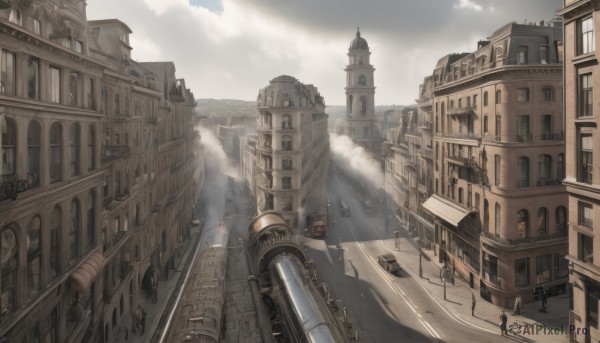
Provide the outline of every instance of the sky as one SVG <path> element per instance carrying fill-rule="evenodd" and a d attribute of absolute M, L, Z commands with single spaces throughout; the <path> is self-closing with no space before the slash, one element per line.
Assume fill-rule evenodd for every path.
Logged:
<path fill-rule="evenodd" d="M 131 28 L 130 43 L 133 48 L 132 58 L 139 62 L 171 61 L 175 62 L 177 78 L 182 78 L 197 98 L 256 100 L 259 90 L 279 75 L 291 75 L 303 83 L 316 86 L 328 105 L 345 105 L 345 68 L 348 63 L 348 48 L 360 26 L 361 36 L 367 40 L 371 54 L 371 63 L 375 69 L 375 105 L 413 105 L 424 77 L 431 74 L 438 60 L 449 53 L 475 52 L 477 41 L 485 39 L 504 24 L 514 21 L 519 23 L 549 21 L 563 5 L 562 0 L 285 0 L 87 0 L 87 20 L 106 19 L 119 19 Z"/>

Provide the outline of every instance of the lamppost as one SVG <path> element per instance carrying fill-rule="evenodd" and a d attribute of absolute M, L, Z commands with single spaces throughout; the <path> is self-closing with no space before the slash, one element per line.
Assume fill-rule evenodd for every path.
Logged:
<path fill-rule="evenodd" d="M 423 251 L 422 253 L 422 248 L 419 244 L 419 274 L 420 278 L 423 278 L 422 269 L 422 259 Z"/>

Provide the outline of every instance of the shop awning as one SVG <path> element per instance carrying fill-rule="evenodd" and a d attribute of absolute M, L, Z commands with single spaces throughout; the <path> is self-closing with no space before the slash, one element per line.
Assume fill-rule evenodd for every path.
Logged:
<path fill-rule="evenodd" d="M 94 281 L 96 277 L 102 270 L 104 266 L 104 259 L 103 252 L 100 250 L 95 252 L 84 261 L 71 275 L 71 279 L 73 282 L 75 290 L 81 293 L 86 293 L 89 289 L 91 285 Z"/>
<path fill-rule="evenodd" d="M 423 207 L 429 211 L 436 216 L 455 226 L 458 226 L 459 222 L 471 212 L 451 202 L 436 195 L 433 195 L 427 200 L 423 203 Z"/>

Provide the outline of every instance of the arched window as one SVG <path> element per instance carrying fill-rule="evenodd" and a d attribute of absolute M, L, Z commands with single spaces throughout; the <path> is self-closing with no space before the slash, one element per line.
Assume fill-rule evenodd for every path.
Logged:
<path fill-rule="evenodd" d="M 486 92 L 488 91 L 484 92 L 483 97 L 483 106 L 488 106 L 488 92 Z"/>
<path fill-rule="evenodd" d="M 28 163 L 27 172 L 35 175 L 34 182 L 30 186 L 39 186 L 40 164 L 40 149 L 41 133 L 40 124 L 36 121 L 31 121 L 29 124 L 27 137 L 28 149 Z"/>
<path fill-rule="evenodd" d="M 540 185 L 544 185 L 547 183 L 546 181 L 552 178 L 552 160 L 551 156 L 544 154 L 543 154 L 539 156 L 539 177 L 540 181 L 544 184 L 538 184 Z"/>
<path fill-rule="evenodd" d="M 359 75 L 358 80 L 358 84 L 364 86 L 366 85 L 366 79 L 365 75 L 361 75 L 363 74 Z"/>
<path fill-rule="evenodd" d="M 484 219 L 484 228 L 486 232 L 489 232 L 489 203 L 487 199 L 484 199 Z"/>
<path fill-rule="evenodd" d="M 282 129 L 291 129 L 292 127 L 292 119 L 290 115 L 286 114 L 285 113 L 282 117 Z"/>
<path fill-rule="evenodd" d="M 538 209 L 538 218 L 537 223 L 538 237 L 543 237 L 547 235 L 548 234 L 547 219 L 547 209 L 544 207 L 542 207 Z"/>
<path fill-rule="evenodd" d="M 90 246 L 94 245 L 95 241 L 95 191 L 89 191 L 87 199 L 87 216 L 86 220 L 87 222 L 86 227 L 87 241 L 87 245 Z"/>
<path fill-rule="evenodd" d="M 353 110 L 353 97 L 354 96 L 350 95 L 348 97 L 348 102 L 347 106 L 348 110 L 348 114 L 351 114 Z"/>
<path fill-rule="evenodd" d="M 3 228 L 0 234 L 0 307 L 3 311 L 0 311 L 0 321 L 16 310 L 16 295 L 18 291 L 18 246 L 16 233 L 10 225 Z"/>
<path fill-rule="evenodd" d="M 499 235 L 500 227 L 501 209 L 501 207 L 499 203 L 496 203 L 495 206 L 495 235 Z"/>
<path fill-rule="evenodd" d="M 79 255 L 80 218 L 80 206 L 78 200 L 73 200 L 71 203 L 70 219 L 69 232 L 69 261 L 71 262 L 75 260 Z"/>
<path fill-rule="evenodd" d="M 525 209 L 522 209 L 517 212 L 517 231 L 519 235 L 519 238 L 526 238 L 530 237 L 529 212 Z"/>
<path fill-rule="evenodd" d="M 501 94 L 501 90 L 497 90 L 495 94 L 495 103 L 497 104 L 501 104 L 502 98 Z"/>
<path fill-rule="evenodd" d="M 292 150 L 292 139 L 291 137 L 286 135 L 282 137 L 282 149 L 285 150 Z"/>
<path fill-rule="evenodd" d="M 90 125 L 88 130 L 87 145 L 87 149 L 88 171 L 96 170 L 95 169 L 95 131 L 94 126 Z M 137 142 L 137 138 L 136 141 Z M 137 143 L 136 144 L 137 147 Z"/>
<path fill-rule="evenodd" d="M 51 125 L 49 141 L 50 145 L 49 150 L 50 154 L 49 158 L 50 180 L 52 182 L 56 182 L 62 180 L 62 169 L 61 165 L 62 155 L 62 145 L 61 140 L 62 136 L 60 123 L 56 122 Z"/>
<path fill-rule="evenodd" d="M 557 175 L 556 179 L 560 182 L 565 178 L 565 173 L 564 156 L 563 154 L 559 154 L 557 158 Z"/>
<path fill-rule="evenodd" d="M 9 175 L 16 174 L 16 153 L 17 131 L 15 122 L 9 118 L 5 118 L 6 125 L 5 130 L 0 131 L 2 147 L 2 161 L 1 168 L 2 175 Z"/>
<path fill-rule="evenodd" d="M 27 240 L 27 292 L 28 300 L 30 300 L 38 294 L 41 288 L 41 253 L 42 249 L 41 244 L 41 222 L 40 217 L 36 215 L 30 221 L 28 225 Z"/>
<path fill-rule="evenodd" d="M 69 129 L 69 150 L 70 172 L 71 177 L 79 175 L 79 156 L 80 136 L 80 132 L 78 123 L 73 123 Z"/>
<path fill-rule="evenodd" d="M 473 101 L 472 105 L 475 109 L 476 108 L 478 107 L 477 103 L 478 99 L 478 95 L 476 94 L 474 95 L 473 96 Z"/>
<path fill-rule="evenodd" d="M 58 206 L 53 209 L 51 217 L 50 230 L 49 239 L 50 237 L 49 256 L 49 275 L 50 279 L 56 277 L 60 271 L 59 250 L 59 236 L 61 225 L 61 211 Z"/>
<path fill-rule="evenodd" d="M 568 214 L 567 210 L 565 206 L 558 206 L 556 209 L 555 213 L 556 229 L 556 233 L 562 235 L 566 234 L 567 230 Z"/>
<path fill-rule="evenodd" d="M 530 186 L 529 159 L 523 156 L 518 159 L 517 168 L 517 187 L 521 188 L 522 187 L 528 187 Z"/>
<path fill-rule="evenodd" d="M 458 192 L 459 203 L 462 204 L 463 202 L 463 197 L 464 189 L 461 187 L 459 187 Z"/>
<path fill-rule="evenodd" d="M 367 111 L 367 100 L 366 96 L 361 96 L 360 99 L 360 112 L 362 115 L 366 115 Z"/>

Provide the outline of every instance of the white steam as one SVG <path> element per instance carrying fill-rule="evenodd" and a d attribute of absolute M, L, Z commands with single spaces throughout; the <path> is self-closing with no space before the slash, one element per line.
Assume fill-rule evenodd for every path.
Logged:
<path fill-rule="evenodd" d="M 357 145 L 347 136 L 330 133 L 330 147 L 332 157 L 338 167 L 353 175 L 357 175 L 367 181 L 375 188 L 383 186 L 383 173 L 380 168 L 380 164 L 371 156 L 369 152 L 362 147 Z"/>
<path fill-rule="evenodd" d="M 201 142 L 204 147 L 205 155 L 205 164 L 206 168 L 218 170 L 228 176 L 238 179 L 238 171 L 230 162 L 223 148 L 221 143 L 214 133 L 208 129 L 198 125 L 197 129 L 201 136 Z"/>

